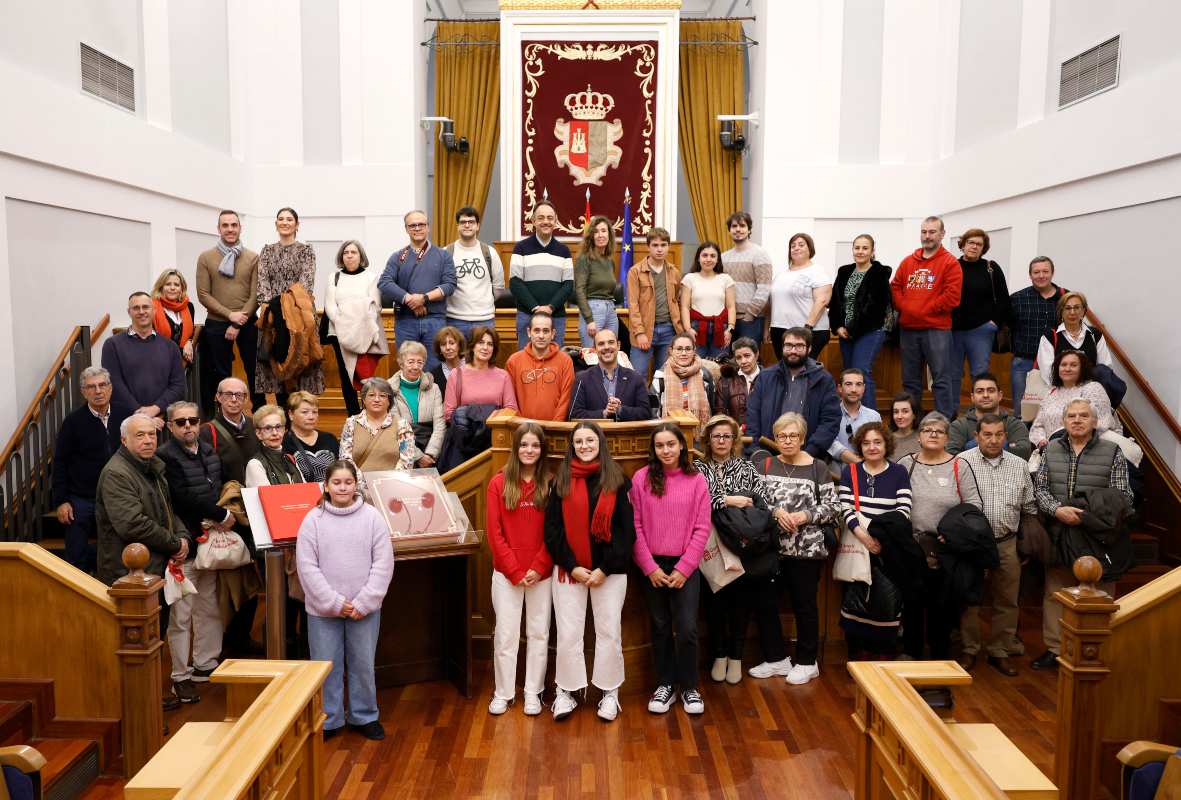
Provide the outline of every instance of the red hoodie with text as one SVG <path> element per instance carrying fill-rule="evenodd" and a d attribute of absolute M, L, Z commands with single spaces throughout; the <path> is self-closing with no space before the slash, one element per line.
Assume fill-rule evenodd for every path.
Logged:
<path fill-rule="evenodd" d="M 893 303 L 899 314 L 899 323 L 903 329 L 939 329 L 950 330 L 952 326 L 951 313 L 960 303 L 963 278 L 960 262 L 948 250 L 941 246 L 930 258 L 924 258 L 921 247 L 904 259 L 895 271 L 891 283 Z"/>

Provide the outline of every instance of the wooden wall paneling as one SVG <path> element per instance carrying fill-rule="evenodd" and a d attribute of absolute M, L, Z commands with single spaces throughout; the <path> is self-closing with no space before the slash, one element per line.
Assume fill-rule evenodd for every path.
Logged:
<path fill-rule="evenodd" d="M 123 714 L 119 662 L 116 652 L 120 647 L 119 626 L 115 617 L 115 605 L 107 596 L 107 587 L 34 543 L 0 543 L 0 631 L 0 679 L 53 679 L 56 713 L 64 718 L 119 719 Z M 85 659 L 85 680 L 79 680 L 80 657 Z"/>

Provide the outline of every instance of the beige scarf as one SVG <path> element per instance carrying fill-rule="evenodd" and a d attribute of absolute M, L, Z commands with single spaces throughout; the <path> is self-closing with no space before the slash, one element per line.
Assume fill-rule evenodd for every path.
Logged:
<path fill-rule="evenodd" d="M 662 413 L 665 417 L 677 410 L 688 411 L 699 419 L 699 427 L 704 425 L 712 415 L 702 375 L 702 363 L 699 356 L 694 355 L 694 360 L 689 366 L 681 367 L 675 364 L 674 357 L 670 357 L 663 367 L 664 383 Z"/>

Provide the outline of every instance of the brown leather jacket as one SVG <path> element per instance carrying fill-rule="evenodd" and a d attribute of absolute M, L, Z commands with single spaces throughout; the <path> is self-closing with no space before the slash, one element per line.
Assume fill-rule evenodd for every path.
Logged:
<path fill-rule="evenodd" d="M 655 292 L 652 273 L 647 257 L 628 271 L 629 332 L 633 342 L 638 335 L 643 334 L 651 336 L 654 325 L 655 311 Z M 683 329 L 680 312 L 681 290 L 681 269 L 666 259 L 662 275 L 666 282 L 670 318 L 675 331 L 679 334 Z"/>

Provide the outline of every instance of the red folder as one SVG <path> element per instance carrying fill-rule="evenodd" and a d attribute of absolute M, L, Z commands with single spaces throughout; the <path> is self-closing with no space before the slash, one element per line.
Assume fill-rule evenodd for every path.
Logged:
<path fill-rule="evenodd" d="M 319 483 L 297 483 L 260 486 L 258 494 L 272 541 L 276 544 L 295 541 L 301 524 L 306 515 L 318 502 L 323 495 Z"/>

